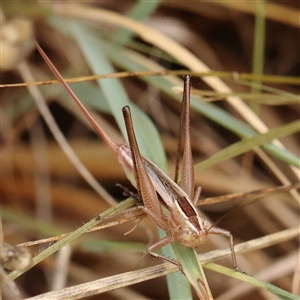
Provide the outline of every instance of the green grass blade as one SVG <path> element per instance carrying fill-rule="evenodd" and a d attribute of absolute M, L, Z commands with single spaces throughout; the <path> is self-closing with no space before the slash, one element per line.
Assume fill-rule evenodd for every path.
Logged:
<path fill-rule="evenodd" d="M 258 75 L 262 75 L 263 73 L 264 60 L 265 30 L 265 0 L 258 0 L 260 1 L 256 1 L 256 8 L 255 29 L 254 40 L 253 63 L 253 71 L 252 69 L 253 74 Z M 253 87 L 251 92 L 255 93 L 260 92 L 260 88 Z M 257 81 L 256 83 L 257 83 L 260 87 L 261 83 Z"/>
<path fill-rule="evenodd" d="M 251 151 L 254 147 L 263 145 L 263 144 L 267 143 L 276 138 L 278 139 L 291 134 L 298 132 L 300 129 L 300 123 L 298 120 L 287 124 L 270 130 L 264 134 L 258 134 L 254 137 L 242 139 L 242 140 L 225 148 L 209 158 L 195 166 L 195 171 L 199 171 L 201 170 L 217 164 L 231 158 L 235 157 L 248 151 Z"/>
<path fill-rule="evenodd" d="M 239 272 L 233 271 L 233 270 L 217 264 L 212 263 L 204 264 L 205 268 L 209 269 L 223 274 L 237 279 L 253 285 L 259 288 L 261 288 L 269 291 L 275 295 L 276 295 L 282 299 L 289 300 L 298 300 L 299 296 L 295 295 L 284 290 L 271 284 L 258 279 L 252 276 Z"/>
<path fill-rule="evenodd" d="M 142 243 L 126 242 L 115 241 L 109 240 L 90 239 L 85 241 L 80 244 L 80 248 L 81 248 L 85 251 L 99 253 L 108 253 L 119 252 L 125 250 L 130 250 L 144 253 L 146 249 L 146 245 Z"/>

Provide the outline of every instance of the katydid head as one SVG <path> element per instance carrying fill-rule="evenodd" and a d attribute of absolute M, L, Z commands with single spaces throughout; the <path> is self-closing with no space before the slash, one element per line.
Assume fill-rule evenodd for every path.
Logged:
<path fill-rule="evenodd" d="M 185 225 L 179 228 L 178 229 L 177 231 L 173 233 L 174 238 L 180 242 L 183 246 L 195 248 L 199 246 L 200 244 L 204 243 L 208 236 L 211 226 L 210 222 L 197 216 L 197 222 L 192 222 L 192 220 L 188 220 L 191 222 L 185 222 Z"/>

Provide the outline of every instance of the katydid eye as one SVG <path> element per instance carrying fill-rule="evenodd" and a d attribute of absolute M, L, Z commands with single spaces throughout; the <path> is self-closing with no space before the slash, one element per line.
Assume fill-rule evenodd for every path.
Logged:
<path fill-rule="evenodd" d="M 182 233 L 182 236 L 183 240 L 188 241 L 190 241 L 191 240 L 193 235 L 191 231 L 188 229 L 184 229 Z"/>

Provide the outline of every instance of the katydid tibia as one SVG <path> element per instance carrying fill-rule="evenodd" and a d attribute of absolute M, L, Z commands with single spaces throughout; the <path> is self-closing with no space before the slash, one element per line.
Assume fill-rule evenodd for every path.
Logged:
<path fill-rule="evenodd" d="M 209 234 L 216 234 L 223 235 L 229 238 L 232 259 L 234 267 L 237 269 L 236 259 L 234 249 L 233 237 L 231 233 L 224 229 L 212 226 L 209 222 L 201 217 L 195 205 L 200 195 L 201 190 L 199 186 L 194 193 L 194 176 L 190 137 L 189 113 L 190 99 L 190 76 L 184 76 L 184 87 L 182 103 L 182 109 L 180 125 L 180 135 L 178 145 L 178 157 L 176 163 L 176 173 L 174 181 L 157 166 L 148 159 L 141 155 L 139 149 L 135 136 L 130 109 L 127 105 L 122 109 L 129 142 L 129 146 L 126 144 L 117 144 L 103 131 L 71 89 L 64 79 L 37 43 L 38 50 L 53 73 L 65 88 L 79 107 L 96 131 L 103 139 L 108 146 L 114 151 L 128 178 L 138 191 L 138 195 L 143 204 L 131 209 L 139 209 L 146 213 L 155 223 L 170 234 L 146 248 L 147 252 L 154 257 L 161 258 L 174 264 L 182 268 L 179 262 L 156 253 L 155 250 L 173 242 L 177 241 L 184 246 L 189 247 L 196 248 L 206 240 Z M 182 166 L 180 183 L 178 183 L 178 177 L 180 161 L 179 157 L 182 152 Z"/>

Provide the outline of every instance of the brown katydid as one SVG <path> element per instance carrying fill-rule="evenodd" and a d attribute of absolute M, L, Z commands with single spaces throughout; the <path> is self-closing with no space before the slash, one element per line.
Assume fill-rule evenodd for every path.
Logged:
<path fill-rule="evenodd" d="M 209 234 L 216 234 L 223 235 L 229 238 L 232 259 L 235 270 L 237 267 L 236 259 L 234 249 L 233 237 L 231 233 L 224 229 L 212 226 L 208 221 L 201 217 L 195 205 L 201 193 L 201 189 L 199 186 L 194 193 L 194 176 L 190 137 L 189 113 L 190 99 L 190 76 L 184 76 L 184 85 L 183 98 L 178 147 L 178 157 L 176 163 L 176 173 L 174 181 L 157 166 L 148 159 L 141 155 L 139 149 L 135 136 L 130 109 L 127 105 L 122 109 L 129 142 L 129 146 L 126 144 L 117 144 L 103 131 L 71 89 L 39 45 L 36 44 L 38 50 L 53 73 L 65 88 L 79 107 L 96 131 L 116 154 L 128 178 L 137 189 L 139 198 L 143 203 L 143 205 L 138 205 L 130 210 L 140 209 L 153 219 L 158 226 L 170 233 L 168 235 L 147 248 L 147 252 L 154 257 L 161 258 L 174 264 L 181 268 L 181 264 L 177 261 L 156 253 L 155 250 L 173 242 L 177 241 L 184 246 L 189 247 L 196 248 L 206 240 Z M 178 178 L 180 161 L 179 157 L 182 152 L 182 176 L 179 184 Z"/>

